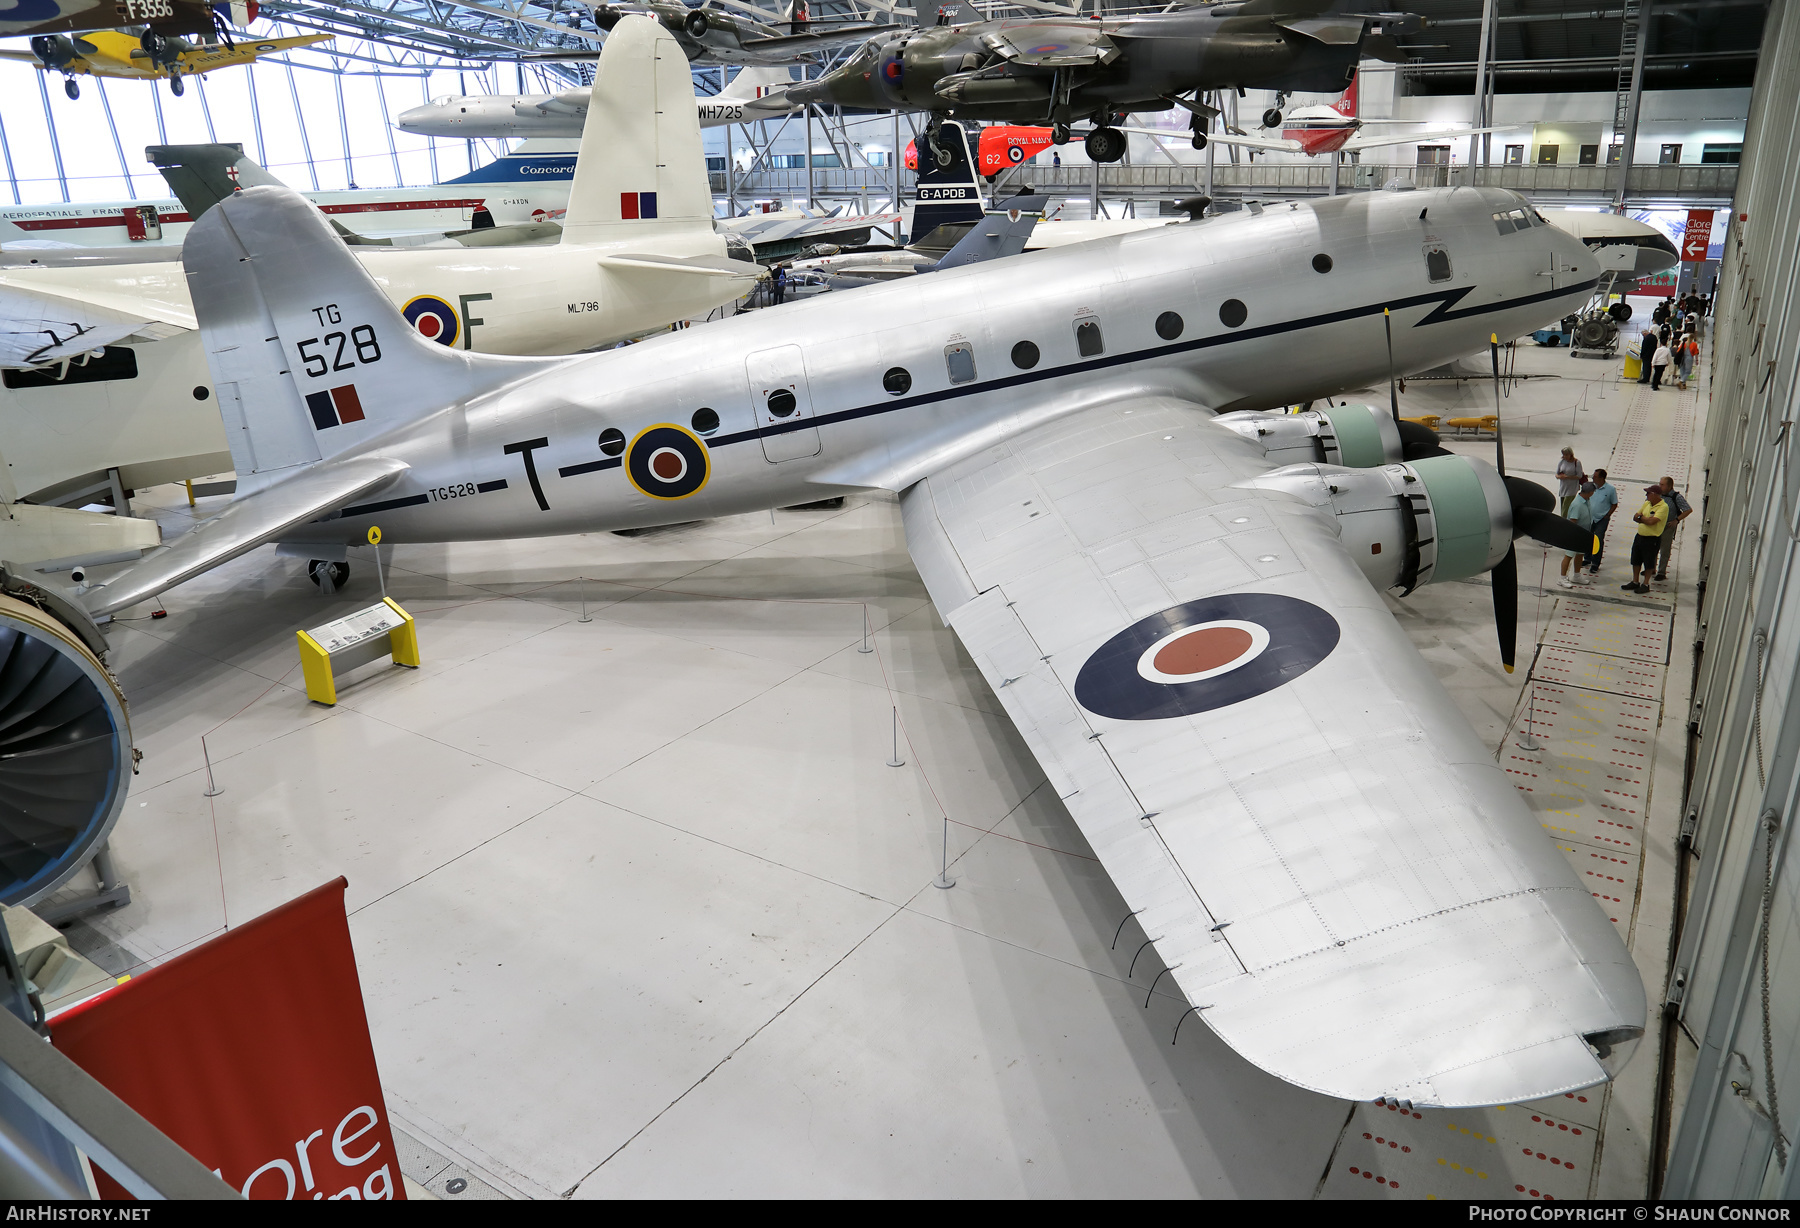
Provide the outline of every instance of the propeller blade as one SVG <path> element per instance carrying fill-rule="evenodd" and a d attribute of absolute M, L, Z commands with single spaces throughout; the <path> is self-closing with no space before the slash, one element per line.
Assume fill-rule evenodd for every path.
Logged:
<path fill-rule="evenodd" d="M 1392 415 L 1397 427 L 1402 423 L 1398 410 L 1395 367 L 1391 323 L 1391 314 L 1388 308 L 1384 308 L 1384 324 L 1386 335 L 1389 369 L 1390 399 Z"/>
<path fill-rule="evenodd" d="M 1554 514 L 1534 508 L 1524 508 L 1515 510 L 1514 523 L 1514 537 L 1527 536 L 1545 545 L 1580 554 L 1593 554 L 1596 549 L 1594 535 L 1576 522 Z"/>
<path fill-rule="evenodd" d="M 1401 419 L 1397 423 L 1403 447 L 1403 460 L 1412 461 L 1428 457 L 1454 454 L 1443 446 L 1437 433 L 1419 423 Z"/>
<path fill-rule="evenodd" d="M 1518 595 L 1516 552 L 1510 545 L 1507 554 L 1491 571 L 1494 612 L 1503 667 L 1508 674 L 1514 673 Z"/>
<path fill-rule="evenodd" d="M 1496 469 L 1504 479 L 1506 471 L 1504 461 L 1503 434 L 1500 420 L 1500 385 L 1497 334 L 1490 334 L 1490 353 L 1496 408 Z"/>

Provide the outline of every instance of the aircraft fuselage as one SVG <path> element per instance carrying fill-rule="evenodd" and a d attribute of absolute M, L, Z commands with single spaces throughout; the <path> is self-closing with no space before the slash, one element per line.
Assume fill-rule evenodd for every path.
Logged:
<path fill-rule="evenodd" d="M 422 418 L 354 451 L 404 459 L 412 469 L 369 501 L 285 535 L 283 541 L 356 544 L 377 523 L 388 542 L 452 541 L 652 526 L 809 501 L 856 488 L 902 489 L 920 476 L 1064 412 L 1144 396 L 1173 396 L 1219 411 L 1297 404 L 1386 379 L 1382 308 L 1392 307 L 1396 367 L 1406 373 L 1482 349 L 1491 332 L 1509 339 L 1582 305 L 1597 280 L 1595 261 L 1577 240 L 1546 223 L 1501 235 L 1492 217 L 1525 204 L 1510 191 L 1467 188 L 1348 196 L 1171 226 L 769 309 L 553 366 L 527 366 L 513 385 Z M 623 454 L 602 448 L 613 431 Z"/>

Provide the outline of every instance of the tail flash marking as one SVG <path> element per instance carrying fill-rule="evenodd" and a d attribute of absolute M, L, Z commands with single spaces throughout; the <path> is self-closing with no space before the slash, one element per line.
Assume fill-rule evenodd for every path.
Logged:
<path fill-rule="evenodd" d="M 657 219 L 657 192 L 622 192 L 620 196 L 621 219 L 626 220 Z"/>
<path fill-rule="evenodd" d="M 317 430 L 324 430 L 335 426 L 365 420 L 365 414 L 354 384 L 336 387 L 326 391 L 315 392 L 307 395 L 305 401 Z"/>

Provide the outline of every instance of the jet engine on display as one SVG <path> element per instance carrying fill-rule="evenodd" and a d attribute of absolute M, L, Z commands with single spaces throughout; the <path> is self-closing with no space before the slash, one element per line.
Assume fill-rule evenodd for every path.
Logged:
<path fill-rule="evenodd" d="M 105 841 L 121 811 L 136 764 L 126 700 L 104 661 L 107 647 L 90 616 L 56 592 L 0 570 L 0 903 L 10 906 L 34 904 L 59 888 L 90 860 Z"/>
<path fill-rule="evenodd" d="M 195 225 L 184 254 L 201 341 L 218 378 L 252 390 L 227 408 L 240 491 L 228 508 L 134 563 L 92 572 L 77 594 L 95 616 L 117 613 L 270 541 L 314 559 L 361 541 L 377 522 L 387 543 L 438 542 L 642 528 L 878 490 L 897 492 L 907 545 L 933 603 L 975 661 L 1201 1021 L 1247 1060 L 1300 1086 L 1343 1099 L 1451 1106 L 1525 1101 L 1607 1081 L 1628 1057 L 1647 1019 L 1643 982 L 1620 938 L 1399 627 L 1378 590 L 1491 571 L 1503 662 L 1511 664 L 1516 536 L 1576 549 L 1548 491 L 1473 457 L 1444 455 L 1432 435 L 1365 406 L 1334 406 L 1313 416 L 1258 413 L 1451 360 L 1579 308 L 1595 287 L 1597 264 L 1579 241 L 1547 225 L 1499 233 L 1491 219 L 1524 203 L 1499 188 L 1363 193 L 1195 221 L 867 287 L 572 358 L 507 358 L 448 349 L 421 338 L 311 205 L 289 190 L 262 186 L 223 201 Z M 342 338 L 342 369 L 315 361 Z"/>

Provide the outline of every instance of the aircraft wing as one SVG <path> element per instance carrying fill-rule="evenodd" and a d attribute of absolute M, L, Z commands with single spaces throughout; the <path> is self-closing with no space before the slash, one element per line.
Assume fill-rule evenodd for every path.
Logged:
<path fill-rule="evenodd" d="M 902 28 L 891 24 L 863 24 L 780 36 L 741 38 L 740 45 L 744 50 L 762 53 L 772 53 L 791 50 L 821 49 L 866 41 L 871 37 Z"/>
<path fill-rule="evenodd" d="M 1122 53 L 1117 44 L 1100 29 L 1085 22 L 1057 21 L 1051 20 L 1010 24 L 982 35 L 981 40 L 989 49 L 1009 61 L 1031 67 L 1058 68 L 1110 64 Z"/>
<path fill-rule="evenodd" d="M 1241 1056 L 1287 1081 L 1347 1100 L 1395 1099 L 1440 1106 L 1492 1105 L 1559 1094 L 1605 1080 L 1645 1027 L 1645 990 L 1623 942 L 1348 555 L 1330 516 L 1282 494 L 1235 485 L 1270 468 L 1261 451 L 1184 401 L 1145 395 L 1065 416 L 941 469 L 901 496 L 907 542 L 935 604 L 980 667 L 1189 1004 Z"/>
<path fill-rule="evenodd" d="M 1514 126 L 1480 128 L 1461 128 L 1380 136 L 1366 135 L 1360 132 L 1349 139 L 1343 147 L 1343 152 L 1353 152 L 1369 148 L 1463 138 L 1489 133 L 1511 130 Z"/>
<path fill-rule="evenodd" d="M 337 510 L 361 496 L 385 486 L 410 467 L 402 461 L 377 455 L 314 463 L 288 478 L 251 494 L 238 496 L 225 510 L 124 569 L 115 583 L 104 581 L 82 597 L 88 611 L 97 616 L 109 614 L 153 596 L 278 537 L 281 533 Z"/>
<path fill-rule="evenodd" d="M 1245 148 L 1295 153 L 1306 152 L 1299 141 L 1282 138 L 1258 138 L 1221 133 L 1208 133 L 1208 141 Z M 1131 127 L 1126 127 L 1123 131 L 1179 141 L 1187 139 L 1180 131 Z"/>
<path fill-rule="evenodd" d="M 0 49 L 0 59 L 27 62 L 41 66 L 42 62 L 35 53 L 25 50 Z"/>
<path fill-rule="evenodd" d="M 331 40 L 335 36 L 328 34 L 313 35 L 263 40 L 241 38 L 234 47 L 210 44 L 181 52 L 179 58 L 185 71 L 198 73 L 217 68 L 251 62 L 263 55 L 290 49 L 314 45 Z"/>
<path fill-rule="evenodd" d="M 146 310 L 146 304 L 111 301 L 118 296 L 100 295 L 91 300 L 11 285 L 5 275 L 0 275 L 0 368 L 30 368 L 73 359 L 100 348 L 126 340 L 146 341 L 161 340 L 196 326 L 192 314 Z"/>

